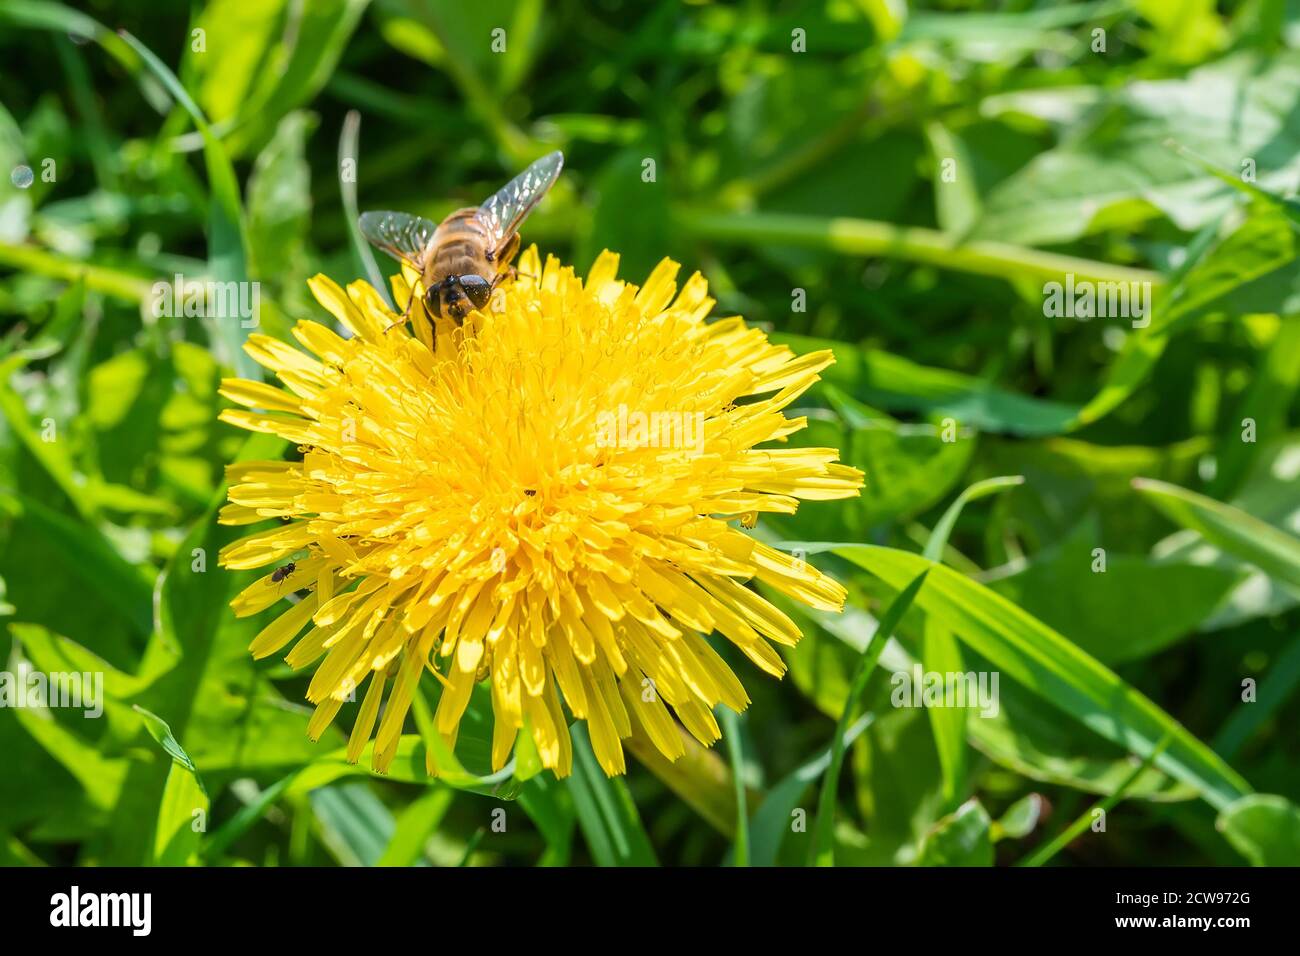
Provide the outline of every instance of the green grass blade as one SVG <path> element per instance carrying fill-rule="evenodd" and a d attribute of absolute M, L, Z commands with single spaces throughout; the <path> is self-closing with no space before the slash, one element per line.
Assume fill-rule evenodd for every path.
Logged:
<path fill-rule="evenodd" d="M 1281 530 L 1240 509 L 1177 486 L 1153 479 L 1137 478 L 1132 481 L 1133 487 L 1175 523 L 1198 532 L 1209 542 L 1256 566 L 1281 582 L 1300 587 L 1300 539 Z"/>
<path fill-rule="evenodd" d="M 737 827 L 732 849 L 732 861 L 735 866 L 746 867 L 750 865 L 749 833 L 749 824 L 744 779 L 744 758 L 740 730 L 740 722 L 737 714 L 724 705 L 719 708 L 720 721 L 727 744 L 731 763 L 733 788 L 736 796 L 737 810 Z"/>
<path fill-rule="evenodd" d="M 966 735 L 967 714 L 965 708 L 927 708 L 943 775 L 945 805 L 954 810 L 962 800 L 967 764 Z M 974 483 L 963 490 L 946 510 L 932 530 L 923 552 L 924 557 L 940 563 L 952 531 L 964 507 L 971 502 L 1005 489 L 1016 487 L 1024 483 L 1024 475 L 993 477 Z M 929 670 L 944 673 L 959 673 L 965 670 L 960 649 L 951 631 L 932 619 L 927 619 L 923 637 L 923 662 Z"/>
<path fill-rule="evenodd" d="M 202 856 L 206 862 L 216 862 L 234 842 L 262 818 L 268 808 L 283 795 L 296 776 L 296 772 L 287 775 L 261 791 L 253 801 L 242 808 L 233 816 L 212 833 L 202 848 Z"/>
<path fill-rule="evenodd" d="M 392 814 L 366 783 L 354 782 L 324 787 L 310 793 L 311 806 L 320 825 L 322 840 L 341 863 L 354 866 L 375 866 L 393 837 L 395 826 Z"/>
<path fill-rule="evenodd" d="M 810 848 L 809 865 L 834 866 L 834 847 L 833 842 L 835 798 L 845 751 L 846 732 L 852 720 L 852 714 L 885 645 L 926 581 L 927 571 L 923 568 L 897 596 L 881 619 L 877 628 L 862 653 L 833 739 L 830 765 L 823 782 L 818 804 L 813 843 Z"/>
<path fill-rule="evenodd" d="M 824 748 L 816 755 L 768 789 L 750 821 L 751 839 L 751 866 L 772 866 L 776 864 L 779 851 L 786 835 L 792 831 L 792 816 L 808 787 L 819 779 L 831 765 L 834 742 Z M 839 739 L 841 747 L 846 749 L 874 720 L 874 714 L 865 714 L 847 728 Z"/>
<path fill-rule="evenodd" d="M 356 196 L 359 159 L 359 145 L 360 113 L 351 109 L 345 117 L 340 136 L 338 151 L 340 192 L 351 246 L 366 278 L 390 308 L 395 309 L 388 286 L 383 277 L 369 244 L 361 235 L 358 224 L 359 209 Z M 346 174 L 350 168 L 351 175 Z"/>
<path fill-rule="evenodd" d="M 1165 738 L 1116 788 L 1113 792 L 1091 806 L 1057 836 L 1017 864 L 1018 866 L 1039 867 L 1048 862 L 1078 836 L 1088 829 L 1097 811 L 1108 812 L 1122 799 L 1132 785 L 1154 762 L 1167 745 L 1170 738 Z"/>
<path fill-rule="evenodd" d="M 131 34 L 121 31 L 121 37 L 137 54 L 148 69 L 189 115 L 203 138 L 205 165 L 211 191 L 208 230 L 208 263 L 212 281 L 247 283 L 247 245 L 238 180 L 232 163 L 223 145 L 213 133 L 201 111 L 174 73 L 158 57 Z M 261 380 L 261 368 L 241 349 L 248 332 L 240 316 L 216 316 L 212 331 L 223 361 L 235 368 L 242 377 Z"/>
<path fill-rule="evenodd" d="M 424 856 L 424 845 L 442 822 L 456 797 L 456 792 L 450 787 L 432 787 L 401 811 L 396 819 L 392 838 L 374 866 L 412 866 L 418 864 Z"/>
<path fill-rule="evenodd" d="M 952 531 L 965 505 L 1002 490 L 1022 485 L 1025 479 L 1023 475 L 995 477 L 976 482 L 964 489 L 944 513 L 932 529 L 923 553 L 926 558 L 936 562 L 940 561 Z"/>
<path fill-rule="evenodd" d="M 1212 741 L 1214 749 L 1226 760 L 1231 760 L 1245 743 L 1286 703 L 1300 684 L 1300 636 L 1292 639 L 1280 653 L 1259 685 L 1256 701 L 1249 706 L 1237 708 L 1223 725 Z"/>
<path fill-rule="evenodd" d="M 657 862 L 650 840 L 643 827 L 636 807 L 622 778 L 606 778 L 593 753 L 585 725 L 576 722 L 570 729 L 573 748 L 573 770 L 566 783 L 574 802 L 578 822 L 597 866 L 656 866 Z"/>
<path fill-rule="evenodd" d="M 996 593 L 946 567 L 933 564 L 921 556 L 877 545 L 804 543 L 805 553 L 830 549 L 895 588 L 904 588 L 923 570 L 929 569 L 929 584 L 917 598 L 918 607 L 942 620 L 960 639 L 1007 676 L 1101 736 L 1145 758 L 1168 733 L 1172 742 L 1158 758 L 1155 766 L 1195 788 L 1212 805 L 1219 809 L 1251 790 L 1249 784 L 1209 748 L 1179 725 L 1169 714 L 1063 636 Z"/>
<path fill-rule="evenodd" d="M 143 719 L 145 728 L 172 760 L 158 810 L 153 857 L 154 865 L 171 866 L 183 865 L 195 859 L 201 849 L 202 835 L 206 830 L 209 807 L 209 799 L 194 762 L 176 739 L 165 720 L 137 705 L 133 708 Z"/>

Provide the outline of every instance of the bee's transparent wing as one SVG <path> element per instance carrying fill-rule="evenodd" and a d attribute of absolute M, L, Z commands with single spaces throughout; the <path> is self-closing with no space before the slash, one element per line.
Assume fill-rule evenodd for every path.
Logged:
<path fill-rule="evenodd" d="M 424 253 L 437 228 L 435 223 L 422 217 L 395 211 L 372 211 L 361 214 L 358 220 L 359 229 L 369 242 L 393 256 L 416 267 L 421 268 Z"/>
<path fill-rule="evenodd" d="M 478 207 L 476 216 L 488 228 L 494 251 L 499 251 L 505 243 L 518 229 L 520 224 L 545 195 L 557 179 L 563 166 L 563 155 L 559 150 L 538 159 Z"/>

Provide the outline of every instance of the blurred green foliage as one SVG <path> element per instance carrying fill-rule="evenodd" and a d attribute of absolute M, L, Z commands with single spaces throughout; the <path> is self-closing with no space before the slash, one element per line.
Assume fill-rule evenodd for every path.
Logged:
<path fill-rule="evenodd" d="M 809 859 L 818 794 L 838 738 L 845 757 L 812 858 L 846 864 L 983 865 L 1046 857 L 1059 864 L 1299 863 L 1300 684 L 1300 202 L 1300 5 L 1294 0 L 908 3 L 856 0 L 707 3 L 540 0 L 234 0 L 165 4 L 0 2 L 0 641 L 5 673 L 103 672 L 104 719 L 56 708 L 0 707 L 0 863 L 517 864 L 802 863 Z M 583 271 L 603 247 L 618 251 L 633 282 L 666 255 L 708 276 L 722 315 L 740 313 L 799 350 L 833 347 L 838 361 L 807 399 L 801 443 L 836 446 L 868 478 L 861 499 L 810 504 L 757 530 L 771 541 L 803 542 L 852 592 L 843 616 L 787 609 L 806 631 L 780 684 L 740 668 L 755 702 L 715 751 L 691 750 L 675 766 L 636 748 L 627 779 L 605 780 L 576 730 L 575 774 L 557 783 L 524 747 L 504 773 L 486 777 L 489 706 L 476 698 L 456 751 L 460 772 L 428 782 L 414 724 L 387 779 L 343 763 L 338 730 L 309 743 L 303 677 L 245 652 L 270 613 L 236 622 L 225 605 L 252 578 L 206 565 L 234 532 L 213 522 L 226 461 L 287 453 L 217 422 L 219 379 L 241 365 L 239 324 L 154 316 L 150 288 L 174 275 L 261 283 L 262 331 L 281 336 L 297 317 L 325 317 L 304 284 L 318 270 L 342 282 L 365 275 L 346 203 L 440 216 L 485 196 L 532 157 L 563 148 L 567 170 L 524 236 Z M 891 707 L 891 674 L 921 662 L 930 669 L 1000 672 L 997 715 Z M 1080 319 L 1050 314 L 1048 283 L 1070 281 L 1151 283 L 1150 313 Z M 940 558 L 884 645 L 869 641 L 879 618 L 922 567 L 927 540 Z M 976 480 L 1023 475 L 992 497 L 947 509 Z M 1109 826 L 1051 843 L 1101 799 Z M 860 720 L 848 689 L 865 651 L 868 665 Z M 350 110 L 361 122 L 354 149 L 344 125 Z"/>

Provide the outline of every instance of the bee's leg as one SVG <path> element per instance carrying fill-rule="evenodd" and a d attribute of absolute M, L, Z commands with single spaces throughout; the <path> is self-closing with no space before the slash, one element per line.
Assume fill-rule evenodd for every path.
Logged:
<path fill-rule="evenodd" d="M 517 231 L 507 239 L 504 245 L 492 253 L 490 260 L 496 263 L 498 279 L 504 273 L 510 277 L 514 278 L 515 272 L 511 265 L 521 246 L 521 241 Z"/>
<path fill-rule="evenodd" d="M 406 324 L 409 318 L 413 305 L 416 300 L 416 286 L 414 283 L 410 288 L 406 306 L 399 321 L 393 323 L 383 331 L 387 332 L 398 326 Z"/>

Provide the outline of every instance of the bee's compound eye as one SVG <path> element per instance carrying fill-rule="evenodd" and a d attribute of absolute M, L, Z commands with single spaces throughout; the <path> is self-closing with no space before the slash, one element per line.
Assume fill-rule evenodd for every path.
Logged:
<path fill-rule="evenodd" d="M 432 290 L 425 293 L 424 300 L 426 311 L 430 316 L 437 317 L 441 317 L 441 310 L 439 296 L 438 292 Z"/>
<path fill-rule="evenodd" d="M 481 276 L 473 275 L 461 276 L 460 284 L 465 294 L 473 304 L 474 308 L 481 310 L 487 305 L 491 290 L 490 283 Z"/>

